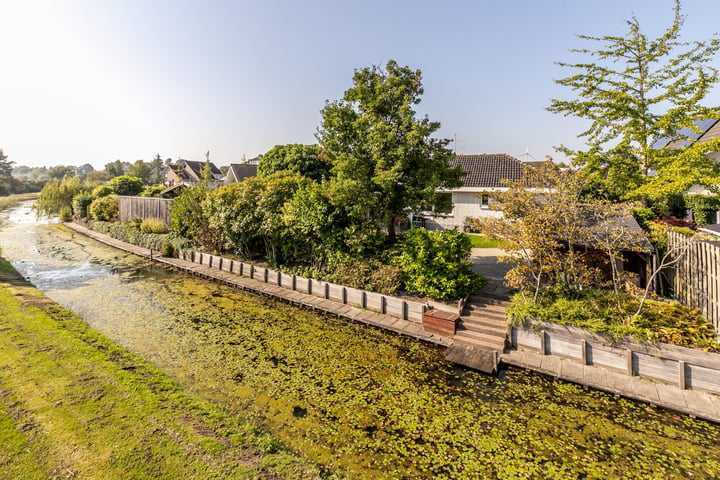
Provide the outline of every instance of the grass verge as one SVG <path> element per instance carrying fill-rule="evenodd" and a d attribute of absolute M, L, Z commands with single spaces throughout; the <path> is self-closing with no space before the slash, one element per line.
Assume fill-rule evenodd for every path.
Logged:
<path fill-rule="evenodd" d="M 171 378 L 141 358 L 123 349 L 92 329 L 71 312 L 57 305 L 20 277 L 10 264 L 0 258 L 0 446 L 0 478 L 170 479 L 251 478 L 322 478 L 317 468 L 288 451 L 276 440 L 252 424 L 186 392 Z"/>

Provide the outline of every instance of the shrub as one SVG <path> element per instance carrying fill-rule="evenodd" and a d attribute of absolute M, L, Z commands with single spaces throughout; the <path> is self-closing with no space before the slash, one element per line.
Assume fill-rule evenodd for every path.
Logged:
<path fill-rule="evenodd" d="M 132 221 L 128 222 L 110 222 L 90 220 L 87 227 L 95 231 L 106 234 L 116 239 L 142 247 L 162 252 L 165 251 L 166 245 L 170 246 L 174 253 L 192 247 L 192 242 L 186 239 L 179 237 L 175 233 L 158 234 L 141 232 Z"/>
<path fill-rule="evenodd" d="M 367 280 L 366 289 L 372 291 L 381 293 L 387 295 L 391 295 L 395 294 L 402 284 L 402 272 L 399 267 L 391 265 L 382 265 L 372 272 Z"/>
<path fill-rule="evenodd" d="M 88 210 L 89 217 L 95 220 L 106 221 L 110 222 L 115 220 L 119 212 L 119 208 L 117 196 L 113 195 L 102 197 L 96 199 L 89 205 Z"/>
<path fill-rule="evenodd" d="M 650 222 L 658 218 L 658 216 L 651 208 L 641 207 L 636 208 L 632 209 L 632 214 L 640 226 L 643 230 L 648 231 Z"/>
<path fill-rule="evenodd" d="M 163 186 L 146 186 L 143 191 L 139 194 L 139 196 L 144 197 L 152 197 L 159 196 L 160 192 L 161 192 L 166 188 Z"/>
<path fill-rule="evenodd" d="M 60 209 L 60 211 L 58 215 L 60 221 L 65 222 L 72 220 L 72 212 L 70 208 L 66 206 L 65 206 Z"/>
<path fill-rule="evenodd" d="M 208 215 L 203 208 L 203 200 L 207 197 L 209 190 L 203 182 L 184 189 L 180 195 L 173 200 L 171 212 L 171 226 L 173 231 L 180 236 L 193 240 L 196 240 L 208 226 Z"/>
<path fill-rule="evenodd" d="M 92 194 L 96 197 L 104 197 L 110 195 L 114 192 L 112 188 L 108 186 L 104 185 L 101 185 L 92 190 Z"/>
<path fill-rule="evenodd" d="M 164 243 L 162 247 L 161 252 L 162 256 L 167 257 L 173 257 L 175 254 L 175 249 L 171 243 Z"/>
<path fill-rule="evenodd" d="M 140 178 L 123 175 L 111 179 L 108 183 L 115 193 L 119 195 L 130 195 L 128 196 L 137 195 L 143 191 L 143 182 Z"/>
<path fill-rule="evenodd" d="M 92 193 L 86 192 L 81 192 L 73 197 L 72 202 L 72 212 L 75 218 L 84 219 L 88 217 L 88 208 L 93 201 L 96 197 Z"/>
<path fill-rule="evenodd" d="M 158 234 L 167 233 L 169 229 L 167 224 L 162 219 L 156 218 L 149 218 L 142 221 L 140 225 L 140 231 L 144 233 L 156 233 Z"/>
<path fill-rule="evenodd" d="M 486 283 L 483 277 L 473 272 L 471 262 L 468 260 L 471 248 L 471 241 L 466 234 L 454 230 L 442 231 L 431 231 L 421 228 L 412 228 L 403 238 L 400 246 L 401 252 L 397 261 L 403 273 L 403 282 L 407 291 L 437 299 L 447 299 L 463 297 Z"/>

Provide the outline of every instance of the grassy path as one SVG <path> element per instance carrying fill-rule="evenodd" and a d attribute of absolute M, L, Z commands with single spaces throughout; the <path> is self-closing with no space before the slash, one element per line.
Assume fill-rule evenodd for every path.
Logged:
<path fill-rule="evenodd" d="M 57 305 L 21 278 L 8 263 L 0 258 L 0 446 L 0 478 L 37 479 L 47 478 L 128 479 L 293 478 L 321 478 L 315 467 L 286 451 L 276 440 L 244 421 L 183 391 L 175 381 L 137 356 L 121 348 L 89 327 L 72 313 Z"/>

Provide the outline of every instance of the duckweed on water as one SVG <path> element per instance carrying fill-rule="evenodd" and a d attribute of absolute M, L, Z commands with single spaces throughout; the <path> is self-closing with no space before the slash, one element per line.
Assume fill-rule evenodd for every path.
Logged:
<path fill-rule="evenodd" d="M 208 362 L 223 365 L 225 388 L 238 407 L 248 411 L 288 445 L 322 464 L 337 465 L 359 478 L 689 478 L 712 478 L 720 475 L 718 427 L 570 384 L 512 369 L 505 372 L 502 380 L 445 363 L 440 349 L 340 319 L 320 315 L 257 296 L 244 294 L 190 277 L 178 277 L 166 282 L 153 299 L 170 310 L 185 336 L 194 336 Z"/>

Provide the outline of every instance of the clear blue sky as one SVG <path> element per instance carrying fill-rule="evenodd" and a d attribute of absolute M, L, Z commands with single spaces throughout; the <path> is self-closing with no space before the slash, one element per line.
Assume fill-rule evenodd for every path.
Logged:
<path fill-rule="evenodd" d="M 545 111 L 551 98 L 569 98 L 573 92 L 555 85 L 553 80 L 570 74 L 553 63 L 574 58 L 567 50 L 591 46 L 574 35 L 620 35 L 626 32 L 625 20 L 635 14 L 648 35 L 659 36 L 672 21 L 673 0 L 467 0 L 463 1 L 387 0 L 344 1 L 316 0 L 197 0 L 0 0 L 0 148 L 19 165 L 93 164 L 97 169 L 114 160 L 149 160 L 154 156 L 203 160 L 206 150 L 217 165 L 227 165 L 265 152 L 278 143 L 313 143 L 324 101 L 338 99 L 351 84 L 353 70 L 393 60 L 422 71 L 425 93 L 417 111 L 443 124 L 437 136 L 457 139 L 457 153 L 506 153 L 519 157 L 527 150 L 537 160 L 549 155 L 559 159 L 552 147 L 562 144 L 579 148 L 583 123 Z M 718 0 L 685 0 L 682 11 L 688 16 L 682 33 L 685 40 L 705 40 L 718 31 Z M 705 103 L 720 105 L 718 88 Z"/>

